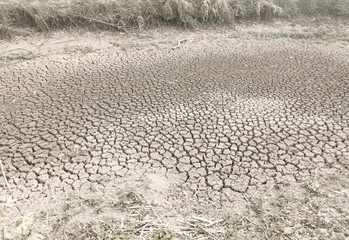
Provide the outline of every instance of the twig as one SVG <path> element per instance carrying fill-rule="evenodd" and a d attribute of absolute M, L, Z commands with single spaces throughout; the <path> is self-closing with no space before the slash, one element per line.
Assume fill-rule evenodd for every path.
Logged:
<path fill-rule="evenodd" d="M 187 41 L 187 39 L 182 39 L 184 40 L 179 40 L 177 46 L 172 47 L 172 50 L 176 50 L 174 49 L 179 48 L 180 44 Z"/>
<path fill-rule="evenodd" d="M 244 195 L 245 200 L 249 200 L 247 201 L 252 202 L 252 199 L 257 195 L 258 191 L 257 189 L 252 196 L 248 198 L 245 196 Z"/>
<path fill-rule="evenodd" d="M 248 202 L 251 202 L 250 199 L 249 199 L 244 195 L 243 194 L 244 199 Z"/>
<path fill-rule="evenodd" d="M 244 219 L 245 219 L 249 222 L 257 226 L 259 226 L 259 225 L 249 219 L 250 218 L 244 217 Z"/>
<path fill-rule="evenodd" d="M 207 224 L 212 224 L 212 221 L 201 217 L 196 216 L 192 216 L 192 218 L 199 221 L 209 223 Z"/>
<path fill-rule="evenodd" d="M 0 161 L 0 166 L 3 177 L 7 188 L 10 194 L 11 196 L 12 194 L 12 192 L 10 188 L 6 177 L 4 168 L 2 162 L 1 158 Z"/>
<path fill-rule="evenodd" d="M 145 207 L 141 205 L 138 205 L 134 206 L 130 206 L 126 208 L 128 209 L 149 209 L 149 207 Z"/>
<path fill-rule="evenodd" d="M 125 32 L 129 32 L 120 26 L 116 25 L 103 21 L 97 19 L 89 18 L 81 16 L 75 15 L 75 17 L 81 18 L 87 20 L 91 22 L 95 22 L 100 23 L 105 25 L 110 26 L 117 29 L 122 31 Z"/>
<path fill-rule="evenodd" d="M 123 230 L 124 226 L 124 217 L 122 216 L 120 224 L 120 226 Z"/>
<path fill-rule="evenodd" d="M 147 203 L 153 212 L 154 214 L 161 223 L 162 223 L 162 221 L 159 216 L 155 210 L 152 205 L 147 202 Z"/>
<path fill-rule="evenodd" d="M 146 224 L 142 226 L 142 227 L 138 229 L 138 231 L 141 230 L 140 237 L 140 239 L 143 239 L 144 230 L 145 228 L 148 224 L 147 222 Z"/>
<path fill-rule="evenodd" d="M 127 31 L 123 28 L 120 26 L 116 25 L 100 20 L 92 18 L 90 18 L 82 16 L 76 15 L 72 15 L 77 18 L 81 18 L 89 21 L 90 22 L 95 22 L 110 26 L 117 29 L 122 31 L 125 32 L 129 32 Z M 72 20 L 69 16 L 69 20 L 74 24 L 77 26 L 77 24 L 72 21 Z M 59 13 L 63 13 L 63 14 L 65 13 L 61 12 Z"/>
<path fill-rule="evenodd" d="M 213 221 L 206 219 L 202 217 L 194 216 L 192 216 L 193 219 L 203 222 L 207 223 L 206 226 L 207 227 L 209 227 L 222 222 L 225 220 L 223 219 L 221 219 Z"/>
<path fill-rule="evenodd" d="M 207 225 L 207 227 L 213 226 L 213 225 L 224 222 L 226 219 L 220 219 L 215 221 L 214 221 L 210 224 Z"/>
<path fill-rule="evenodd" d="M 201 230 L 205 232 L 214 239 L 216 240 L 220 240 L 218 238 L 207 230 L 205 229 L 200 225 L 197 226 L 201 229 Z"/>
<path fill-rule="evenodd" d="M 68 240 L 68 238 L 65 230 L 63 230 L 63 233 L 66 240 Z"/>
<path fill-rule="evenodd" d="M 191 223 L 186 220 L 185 221 L 183 220 L 177 220 L 178 222 L 188 225 L 192 227 L 196 227 L 197 226 Z"/>
<path fill-rule="evenodd" d="M 50 234 L 46 234 L 47 239 L 52 240 L 50 236 L 48 235 Z"/>
<path fill-rule="evenodd" d="M 238 219 L 238 222 L 242 222 L 242 224 L 244 219 L 245 219 L 249 222 L 257 226 L 259 226 L 259 225 L 252 221 L 244 215 L 244 217 L 243 215 L 239 221 Z"/>
<path fill-rule="evenodd" d="M 274 188 L 275 184 L 271 184 L 273 185 L 264 193 L 264 198 L 266 196 L 269 191 L 270 191 Z"/>
<path fill-rule="evenodd" d="M 157 224 L 159 223 L 151 222 L 153 223 L 149 223 L 149 225 L 160 227 L 164 227 L 177 229 L 180 230 L 185 228 L 180 226 L 175 225 L 161 224 Z"/>
<path fill-rule="evenodd" d="M 1 170 L 5 183 L 6 186 L 9 192 L 11 197 L 13 198 L 11 199 L 14 199 L 13 194 L 10 188 L 6 177 L 5 172 L 2 161 L 0 158 L 0 166 Z M 22 216 L 24 216 L 17 204 L 15 204 L 16 209 L 17 209 Z"/>

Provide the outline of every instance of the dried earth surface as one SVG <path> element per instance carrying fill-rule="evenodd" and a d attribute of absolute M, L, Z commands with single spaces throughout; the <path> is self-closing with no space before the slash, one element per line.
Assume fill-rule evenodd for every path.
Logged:
<path fill-rule="evenodd" d="M 304 40 L 276 39 L 257 40 L 232 38 L 231 32 L 177 32 L 167 33 L 140 34 L 136 36 L 117 35 L 70 37 L 57 34 L 49 39 L 35 39 L 1 44 L 9 52 L 27 50 L 34 59 L 0 67 L 0 155 L 13 196 L 25 207 L 25 211 L 43 208 L 47 203 L 73 192 L 85 195 L 92 189 L 105 196 L 131 188 L 143 195 L 147 201 L 160 204 L 177 202 L 176 208 L 201 209 L 217 209 L 242 215 L 250 201 L 258 195 L 265 196 L 284 189 L 294 195 L 302 195 L 301 184 L 322 176 L 341 176 L 347 181 L 349 153 L 349 48 L 347 43 Z M 0 183 L 0 196 L 10 196 L 2 177 Z M 172 49 L 180 39 L 187 39 L 178 48 Z M 283 235 L 293 234 L 285 227 Z M 345 194 L 343 201 L 349 200 Z"/>

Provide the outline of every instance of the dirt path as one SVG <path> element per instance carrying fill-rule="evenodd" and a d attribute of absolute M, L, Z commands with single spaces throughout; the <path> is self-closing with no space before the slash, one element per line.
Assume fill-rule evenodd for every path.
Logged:
<path fill-rule="evenodd" d="M 93 186 L 102 191 L 108 189 L 118 190 L 122 181 L 127 186 L 128 179 L 136 182 L 143 177 L 153 191 L 153 200 L 157 198 L 165 202 L 164 191 L 178 192 L 203 205 L 212 202 L 217 206 L 236 204 L 254 197 L 258 191 L 264 191 L 275 186 L 296 186 L 312 179 L 320 172 L 331 175 L 348 173 L 349 145 L 349 53 L 346 45 L 281 39 L 277 40 L 245 40 L 229 38 L 229 34 L 220 33 L 213 36 L 192 34 L 177 36 L 175 41 L 167 39 L 152 45 L 150 40 L 138 50 L 121 51 L 120 46 L 126 43 L 114 43 L 112 48 L 81 54 L 85 48 L 59 55 L 52 55 L 0 68 L 0 153 L 9 183 L 15 197 L 25 202 L 31 199 L 89 189 Z M 189 40 L 177 49 L 171 50 L 183 36 Z M 1 196 L 8 194 L 2 177 L 0 183 Z M 143 39 L 128 44 L 139 46 Z"/>

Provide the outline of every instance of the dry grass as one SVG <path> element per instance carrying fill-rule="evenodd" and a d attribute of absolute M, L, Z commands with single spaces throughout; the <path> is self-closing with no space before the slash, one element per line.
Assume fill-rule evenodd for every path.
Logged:
<path fill-rule="evenodd" d="M 232 33 L 229 37 L 233 38 L 254 39 L 271 39 L 280 38 L 303 39 L 309 39 L 327 41 L 336 41 L 349 42 L 349 29 L 347 23 L 342 23 L 341 21 L 335 22 L 326 22 L 325 20 L 321 20 L 322 24 L 318 25 L 310 22 L 306 23 L 304 21 L 298 24 L 294 23 L 287 23 L 283 22 L 278 24 L 266 24 L 254 26 L 248 25 L 240 27 L 237 27 L 236 31 Z"/>
<path fill-rule="evenodd" d="M 63 52 L 67 54 L 86 54 L 94 52 L 96 50 L 92 47 L 86 46 L 72 45 L 74 46 L 68 46 L 64 47 Z"/>
<path fill-rule="evenodd" d="M 16 63 L 33 59 L 40 57 L 40 54 L 36 52 L 30 51 L 26 51 L 27 50 L 18 52 L 10 53 L 12 52 L 6 53 L 1 53 L 0 56 L 0 67 L 15 63 Z"/>
<path fill-rule="evenodd" d="M 13 208 L 15 203 L 10 198 L 0 213 L 0 221 L 3 227 L 1 234 L 3 239 L 13 240 L 18 239 L 32 240 L 43 239 L 71 239 L 75 240 L 90 239 L 152 239 L 156 240 L 165 239 L 212 239 L 216 240 L 237 239 L 325 239 L 341 240 L 348 239 L 349 235 L 348 177 L 345 169 L 331 173 L 327 172 L 320 173 L 312 180 L 299 184 L 274 184 L 258 191 L 250 196 L 245 196 L 246 211 L 241 214 L 234 214 L 223 208 L 215 214 L 206 214 L 207 207 L 198 208 L 189 201 L 181 208 L 176 207 L 176 203 L 169 200 L 166 204 L 160 205 L 148 202 L 146 198 L 134 190 L 121 191 L 113 195 L 104 194 L 91 187 L 90 194 L 81 196 L 77 193 L 72 193 L 63 201 L 59 205 L 50 207 L 32 215 L 11 217 L 7 209 Z"/>
<path fill-rule="evenodd" d="M 252 20 L 256 21 L 265 20 L 271 20 L 277 18 L 294 18 L 302 15 L 313 16 L 322 15 L 349 18 L 349 0 L 309 0 L 305 1 L 297 0 L 136 0 L 132 1 L 124 0 L 99 0 L 95 1 L 89 0 L 76 0 L 64 1 L 42 0 L 35 1 L 31 0 L 11 0 L 0 3 L 0 38 L 7 39 L 14 35 L 26 35 L 33 31 L 46 32 L 59 29 L 75 29 L 104 30 L 111 29 L 125 32 L 129 29 L 143 29 L 165 25 L 176 25 L 187 28 L 205 24 L 217 24 L 232 25 L 237 20 L 241 21 Z"/>

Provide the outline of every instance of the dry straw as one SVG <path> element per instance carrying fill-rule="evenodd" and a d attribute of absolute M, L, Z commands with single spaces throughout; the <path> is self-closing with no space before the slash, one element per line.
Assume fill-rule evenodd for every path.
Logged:
<path fill-rule="evenodd" d="M 0 3 L 0 38 L 7 38 L 12 34 L 18 33 L 18 29 L 25 29 L 29 31 L 49 31 L 58 29 L 81 28 L 92 30 L 103 30 L 108 29 L 124 31 L 128 28 L 142 29 L 162 25 L 177 25 L 183 27 L 193 27 L 205 24 L 220 24 L 231 25 L 236 20 L 251 20 L 258 21 L 271 20 L 277 18 L 288 18 L 303 15 L 311 16 L 319 14 L 329 16 L 349 18 L 349 0 L 311 0 L 307 1 L 295 0 L 136 0 L 132 1 L 126 0 L 93 1 L 89 0 L 53 1 L 54 0 L 23 1 L 11 0 Z"/>

